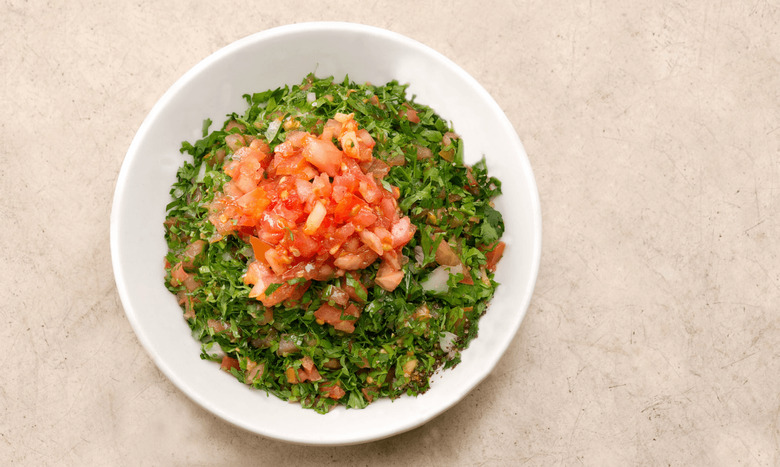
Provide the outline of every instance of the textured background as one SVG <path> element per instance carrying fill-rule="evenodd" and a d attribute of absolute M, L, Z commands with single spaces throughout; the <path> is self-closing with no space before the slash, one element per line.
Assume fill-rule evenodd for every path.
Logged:
<path fill-rule="evenodd" d="M 0 242 L 0 365 L 0 460 L 14 464 L 135 464 L 582 465 L 780 465 L 780 241 L 780 7 L 776 1 L 604 1 L 457 2 L 453 1 L 323 2 L 30 2 L 0 1 L 0 217 L 4 227 Z M 520 332 L 493 374 L 457 406 L 417 430 L 368 445 L 339 448 L 308 448 L 260 438 L 229 425 L 194 404 L 163 377 L 142 348 L 124 316 L 112 278 L 108 228 L 113 188 L 124 154 L 142 120 L 167 87 L 202 58 L 237 39 L 270 27 L 309 20 L 346 20 L 383 27 L 414 38 L 446 54 L 483 84 L 506 112 L 524 143 L 540 186 L 544 227 L 542 264 L 534 298 Z"/>

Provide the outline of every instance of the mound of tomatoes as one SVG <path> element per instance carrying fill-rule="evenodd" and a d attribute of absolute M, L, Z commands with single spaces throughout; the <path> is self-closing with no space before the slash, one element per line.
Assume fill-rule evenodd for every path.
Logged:
<path fill-rule="evenodd" d="M 398 205 L 399 189 L 381 181 L 391 168 L 371 154 L 375 143 L 366 129 L 360 129 L 352 114 L 338 114 L 326 122 L 320 135 L 302 131 L 288 131 L 285 141 L 272 149 L 264 141 L 236 133 L 228 142 L 234 152 L 232 159 L 225 162 L 224 171 L 232 178 L 210 205 L 209 219 L 218 233 L 211 241 L 216 241 L 233 232 L 251 243 L 255 259 L 249 265 L 244 281 L 253 286 L 250 295 L 267 307 L 302 296 L 312 280 L 324 281 L 363 269 L 377 261 L 381 261 L 375 281 L 382 288 L 392 292 L 404 277 L 401 250 L 413 237 L 416 229 L 407 216 L 402 216 Z M 318 310 L 317 319 L 349 332 L 352 323 L 335 317 L 341 311 L 326 309 Z M 361 295 L 344 281 L 344 290 L 354 298 Z"/>

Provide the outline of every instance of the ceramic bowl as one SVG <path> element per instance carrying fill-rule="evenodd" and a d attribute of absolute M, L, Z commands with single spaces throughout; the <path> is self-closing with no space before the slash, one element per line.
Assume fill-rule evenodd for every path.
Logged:
<path fill-rule="evenodd" d="M 232 43 L 200 62 L 177 81 L 157 102 L 136 134 L 127 153 L 117 181 L 111 216 L 111 250 L 116 283 L 127 317 L 141 342 L 159 368 L 180 390 L 205 409 L 235 425 L 270 438 L 311 445 L 338 445 L 359 443 L 383 438 L 420 426 L 456 404 L 492 371 L 516 335 L 532 296 L 541 254 L 541 215 L 537 189 L 528 158 L 513 126 L 494 100 L 478 82 L 445 56 L 414 40 L 386 30 L 350 23 L 304 23 L 266 30 Z M 311 71 L 320 77 L 333 76 L 337 81 L 348 75 L 353 81 L 383 84 L 393 79 L 409 84 L 408 92 L 452 123 L 465 142 L 465 163 L 472 164 L 485 156 L 490 174 L 503 181 L 503 195 L 495 201 L 505 220 L 507 249 L 495 275 L 500 285 L 479 327 L 479 335 L 463 353 L 460 365 L 433 375 L 431 389 L 421 396 L 376 401 L 360 411 L 337 408 L 324 416 L 245 386 L 214 363 L 200 359 L 200 344 L 193 338 L 173 295 L 164 287 L 163 258 L 167 250 L 163 228 L 170 187 L 183 160 L 179 150 L 182 141 L 199 139 L 204 118 L 221 123 L 229 112 L 245 110 L 244 94 L 298 83 Z"/>

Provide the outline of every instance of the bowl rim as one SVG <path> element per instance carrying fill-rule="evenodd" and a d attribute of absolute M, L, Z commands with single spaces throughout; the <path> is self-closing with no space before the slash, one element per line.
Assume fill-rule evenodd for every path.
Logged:
<path fill-rule="evenodd" d="M 443 54 L 420 42 L 398 33 L 378 27 L 348 22 L 315 21 L 291 24 L 275 27 L 254 33 L 232 42 L 207 56 L 192 67 L 173 83 L 155 103 L 136 132 L 122 162 L 115 186 L 110 219 L 110 247 L 114 277 L 124 312 L 137 338 L 160 371 L 181 391 L 191 400 L 201 407 L 234 425 L 261 436 L 296 444 L 327 446 L 359 444 L 386 438 L 411 430 L 424 424 L 446 411 L 459 402 L 492 372 L 517 334 L 530 304 L 538 276 L 541 257 L 542 221 L 540 200 L 535 178 L 526 152 L 515 129 L 504 112 L 490 94 L 468 73 Z M 516 319 L 511 324 L 514 331 L 499 345 L 502 349 L 500 356 L 488 365 L 483 365 L 463 389 L 452 395 L 434 411 L 410 421 L 399 424 L 389 430 L 358 434 L 336 440 L 330 439 L 317 440 L 303 439 L 247 424 L 222 410 L 211 401 L 190 390 L 190 386 L 180 379 L 162 357 L 154 350 L 149 336 L 145 334 L 131 303 L 127 282 L 121 266 L 119 235 L 120 222 L 119 211 L 123 196 L 129 182 L 130 166 L 137 156 L 139 147 L 150 126 L 176 94 L 204 70 L 222 57 L 256 43 L 290 35 L 313 32 L 341 32 L 348 31 L 372 35 L 395 42 L 437 59 L 451 72 L 456 74 L 467 83 L 495 113 L 521 152 L 517 157 L 519 163 L 528 174 L 527 191 L 530 196 L 531 217 L 534 222 L 532 233 L 533 243 L 530 247 L 531 256 L 527 259 L 530 267 L 529 288 L 514 308 L 518 310 Z"/>

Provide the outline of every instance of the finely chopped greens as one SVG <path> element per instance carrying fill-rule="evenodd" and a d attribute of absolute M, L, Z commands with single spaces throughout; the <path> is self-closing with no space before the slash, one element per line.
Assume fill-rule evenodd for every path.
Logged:
<path fill-rule="evenodd" d="M 165 223 L 169 251 L 166 256 L 166 285 L 177 297 L 195 337 L 202 342 L 202 358 L 223 363 L 221 367 L 245 383 L 324 414 L 338 404 L 361 409 L 377 398 L 419 394 L 429 389 L 429 379 L 436 369 L 454 367 L 460 360 L 460 353 L 477 334 L 479 320 L 496 288 L 492 273 L 505 245 L 500 241 L 504 228 L 501 214 L 493 208 L 492 199 L 500 194 L 500 181 L 488 175 L 484 159 L 471 167 L 463 165 L 463 143 L 446 121 L 429 108 L 406 96 L 406 86 L 393 81 L 382 86 L 352 83 L 347 76 L 341 83 L 308 75 L 301 84 L 244 96 L 249 107 L 243 114 L 230 114 L 221 129 L 210 132 L 211 120 L 203 123 L 203 138 L 192 144 L 184 141 L 181 151 L 193 156 L 179 169 Z M 253 287 L 245 282 L 248 266 L 261 254 L 243 229 L 227 233 L 224 226 L 215 227 L 215 205 L 223 200 L 231 178 L 226 172 L 235 154 L 254 140 L 273 149 L 303 130 L 319 136 L 335 115 L 350 115 L 373 138 L 373 160 L 360 163 L 384 191 L 396 195 L 400 215 L 410 218 L 414 234 L 400 250 L 399 265 L 404 275 L 396 287 L 382 287 L 376 281 L 380 260 L 356 271 L 337 270 L 328 280 L 308 280 L 299 276 L 285 281 L 293 296 L 269 308 L 249 294 Z M 322 309 L 342 310 L 339 322 L 349 321 L 347 330 L 322 317 Z M 264 289 L 267 297 L 286 284 L 274 283 Z M 358 313 L 350 313 L 340 295 L 349 290 L 349 306 Z M 296 233 L 288 229 L 290 242 Z"/>

